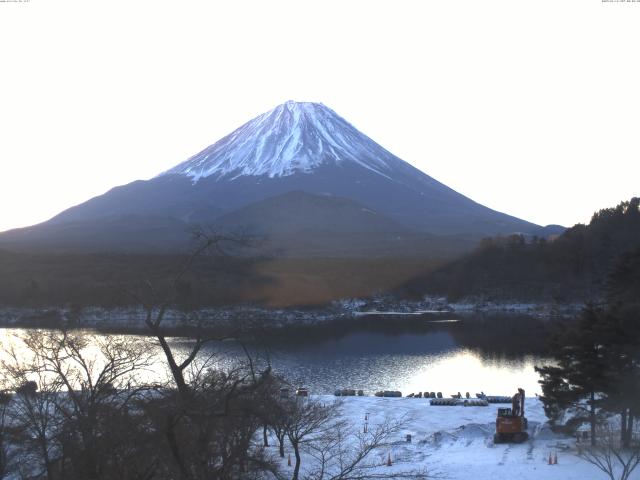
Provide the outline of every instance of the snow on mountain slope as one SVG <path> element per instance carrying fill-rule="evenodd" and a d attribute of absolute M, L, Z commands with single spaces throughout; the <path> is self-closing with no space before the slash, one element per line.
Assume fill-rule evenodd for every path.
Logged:
<path fill-rule="evenodd" d="M 322 104 L 288 101 L 248 122 L 211 146 L 161 175 L 177 174 L 189 176 L 195 184 L 202 177 L 216 176 L 220 177 L 259 176 L 265 175 L 271 178 L 291 175 L 298 172 L 309 173 L 315 168 L 324 164 L 353 162 L 389 179 L 393 165 L 403 161 L 396 157 L 363 134 L 329 108 Z"/>

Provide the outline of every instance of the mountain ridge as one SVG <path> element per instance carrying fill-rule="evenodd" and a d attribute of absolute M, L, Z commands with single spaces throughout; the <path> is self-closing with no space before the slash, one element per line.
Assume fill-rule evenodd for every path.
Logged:
<path fill-rule="evenodd" d="M 135 236 L 137 245 L 152 244 L 162 248 L 152 229 L 144 230 L 145 225 L 157 225 L 156 231 L 165 232 L 167 238 L 174 236 L 166 227 L 170 225 L 212 225 L 220 218 L 238 213 L 243 207 L 294 191 L 315 195 L 349 199 L 397 224 L 398 232 L 408 229 L 424 235 L 463 236 L 474 242 L 485 236 L 518 232 L 535 235 L 544 230 L 538 225 L 486 207 L 462 195 L 392 154 L 354 127 L 332 110 L 321 104 L 290 101 L 258 116 L 185 161 L 149 180 L 139 180 L 120 186 L 64 211 L 44 223 L 14 232 L 0 233 L 0 246 L 15 242 L 17 234 L 25 247 L 34 244 L 45 246 L 53 224 L 60 244 L 64 244 L 65 225 L 74 225 L 68 230 L 71 236 L 83 230 L 101 230 L 100 221 L 111 222 L 127 234 Z M 130 219 L 140 217 L 140 227 L 136 230 Z M 100 240 L 100 250 L 109 249 L 108 243 Z M 395 255 L 394 247 L 390 244 L 388 255 Z M 168 250 L 176 242 L 172 240 L 165 246 Z M 115 240 L 113 248 L 124 242 Z M 97 238 L 95 233 L 84 238 Z M 93 248 L 90 242 L 85 249 Z M 123 223 L 116 219 L 128 219 Z"/>

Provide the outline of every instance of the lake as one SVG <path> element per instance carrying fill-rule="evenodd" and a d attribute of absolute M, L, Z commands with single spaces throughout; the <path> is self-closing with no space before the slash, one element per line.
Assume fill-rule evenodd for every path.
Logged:
<path fill-rule="evenodd" d="M 338 388 L 363 389 L 367 395 L 380 390 L 400 390 L 404 394 L 423 391 L 441 391 L 446 396 L 459 392 L 484 392 L 490 395 L 511 395 L 521 386 L 528 394 L 541 393 L 533 366 L 550 362 L 542 352 L 548 325 L 544 320 L 509 315 L 456 317 L 449 315 L 424 314 L 415 316 L 389 315 L 364 317 L 356 322 L 334 323 L 318 327 L 281 330 L 244 341 L 245 345 L 258 364 L 265 365 L 268 360 L 275 371 L 289 380 L 293 386 L 306 386 L 314 393 L 332 393 Z M 210 345 L 202 351 L 202 355 L 214 354 L 219 368 L 231 368 L 245 358 L 243 349 L 234 340 Z M 157 363 L 149 370 L 141 373 L 145 380 L 161 378 L 166 372 L 159 348 L 154 338 L 137 336 L 156 352 Z M 12 345 L 19 349 L 21 344 L 14 339 L 23 329 L 0 330 L 0 338 L 5 346 Z M 187 352 L 191 340 L 174 337 L 171 342 L 178 352 Z M 99 338 L 107 333 L 94 333 Z"/>

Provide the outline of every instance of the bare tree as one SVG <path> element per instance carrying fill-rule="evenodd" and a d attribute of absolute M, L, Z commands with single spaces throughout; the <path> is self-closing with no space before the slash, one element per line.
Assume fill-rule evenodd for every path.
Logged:
<path fill-rule="evenodd" d="M 579 445 L 577 455 L 588 462 L 595 466 L 604 473 L 612 480 L 628 480 L 633 472 L 640 464 L 640 443 L 636 442 L 631 442 L 630 446 L 626 447 L 621 439 L 620 434 L 610 423 L 599 425 L 597 430 L 598 440 L 597 445 Z"/>
<path fill-rule="evenodd" d="M 132 451 L 140 452 L 139 446 L 144 445 L 136 436 L 136 417 L 132 413 L 131 403 L 140 390 L 133 385 L 137 372 L 149 365 L 150 353 L 138 341 L 128 337 L 98 337 L 76 332 L 31 330 L 20 338 L 25 348 L 18 353 L 15 349 L 10 351 L 10 360 L 4 362 L 4 369 L 14 381 L 16 393 L 12 413 L 21 434 L 14 441 L 21 450 L 28 453 L 33 462 L 21 464 L 21 468 L 31 476 L 41 470 L 39 475 L 47 478 L 92 479 L 113 478 L 118 472 L 133 470 L 129 461 Z"/>
<path fill-rule="evenodd" d="M 272 402 L 268 405 L 268 409 L 265 410 L 265 414 L 266 422 L 278 441 L 279 456 L 284 459 L 285 455 L 285 440 L 287 436 L 287 419 L 286 406 L 279 402 L 277 398 L 272 397 Z"/>
<path fill-rule="evenodd" d="M 237 337 L 211 335 L 204 319 L 181 301 L 181 283 L 197 262 L 212 254 L 222 255 L 228 247 L 249 245 L 248 239 L 240 236 L 221 234 L 197 229 L 194 234 L 197 245 L 185 259 L 168 285 L 160 289 L 150 280 L 145 281 L 142 290 L 128 293 L 144 308 L 146 326 L 158 342 L 169 370 L 172 384 L 162 391 L 162 395 L 148 403 L 145 408 L 163 438 L 167 453 L 163 458 L 166 468 L 178 479 L 223 479 L 247 476 L 252 472 L 273 468 L 257 449 L 252 449 L 252 440 L 258 428 L 263 427 L 259 417 L 259 401 L 267 394 L 271 369 L 268 364 L 259 372 L 248 350 L 244 348 L 247 359 L 242 365 L 227 371 L 220 370 L 215 355 L 209 352 L 208 345 Z M 179 307 L 184 311 L 184 321 L 194 335 L 187 350 L 178 352 L 168 340 L 170 330 L 164 323 L 168 309 Z"/>
<path fill-rule="evenodd" d="M 1 391 L 0 394 L 0 478 L 7 478 L 12 472 L 14 466 L 12 461 L 13 457 L 10 444 L 10 430 L 8 410 L 11 399 L 11 397 L 6 391 Z"/>
<path fill-rule="evenodd" d="M 294 451 L 295 459 L 294 471 L 292 476 L 292 480 L 298 480 L 301 466 L 301 449 L 304 445 L 325 434 L 334 426 L 338 413 L 338 403 L 324 404 L 314 399 L 306 397 L 294 397 L 283 400 L 285 408 L 283 413 L 282 424 L 285 433 Z"/>
<path fill-rule="evenodd" d="M 175 274 L 165 288 L 158 288 L 151 279 L 146 279 L 139 291 L 126 290 L 127 294 L 133 298 L 143 309 L 145 313 L 145 324 L 153 336 L 157 339 L 165 358 L 173 380 L 182 400 L 188 401 L 193 393 L 185 376 L 185 372 L 192 364 L 206 345 L 213 342 L 227 340 L 227 336 L 213 336 L 207 333 L 206 325 L 203 325 L 202 320 L 195 312 L 190 312 L 183 319 L 195 334 L 189 351 L 179 359 L 167 340 L 167 331 L 164 325 L 165 317 L 169 309 L 176 306 L 180 303 L 182 282 L 185 277 L 192 269 L 198 260 L 212 255 L 226 255 L 226 249 L 236 246 L 250 246 L 250 239 L 239 235 L 223 234 L 216 232 L 209 232 L 200 227 L 195 227 L 192 232 L 194 241 L 196 246 L 177 269 Z"/>
<path fill-rule="evenodd" d="M 378 455 L 389 448 L 393 439 L 406 425 L 409 420 L 408 416 L 397 419 L 384 421 L 365 432 L 355 428 L 344 421 L 338 421 L 328 430 L 316 440 L 305 445 L 306 449 L 316 461 L 314 468 L 306 473 L 305 478 L 312 480 L 358 480 L 391 478 L 418 479 L 424 479 L 428 478 L 426 470 L 419 470 L 413 469 L 401 471 L 395 470 L 391 473 L 380 472 L 380 468 L 382 464 Z"/>
<path fill-rule="evenodd" d="M 23 466 L 27 465 L 37 471 L 48 480 L 53 480 L 55 476 L 55 460 L 59 452 L 56 442 L 56 437 L 61 423 L 56 410 L 56 406 L 60 392 L 60 382 L 47 380 L 41 371 L 31 373 L 39 380 L 28 380 L 25 371 L 18 368 L 12 368 L 15 385 L 20 385 L 15 390 L 12 405 L 12 419 L 16 428 L 14 442 L 21 458 Z"/>

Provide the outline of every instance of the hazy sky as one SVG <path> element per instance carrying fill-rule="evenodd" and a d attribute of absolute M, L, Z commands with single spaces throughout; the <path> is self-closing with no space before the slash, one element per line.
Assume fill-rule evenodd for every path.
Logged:
<path fill-rule="evenodd" d="M 251 118 L 289 99 L 323 102 L 390 151 L 458 191 L 487 206 L 541 224 L 586 222 L 593 211 L 640 194 L 640 3 L 559 0 L 317 1 L 98 1 L 31 0 L 26 3 L 0 2 L 0 230 L 41 222 L 64 209 L 121 184 L 153 176 L 186 159 Z"/>

